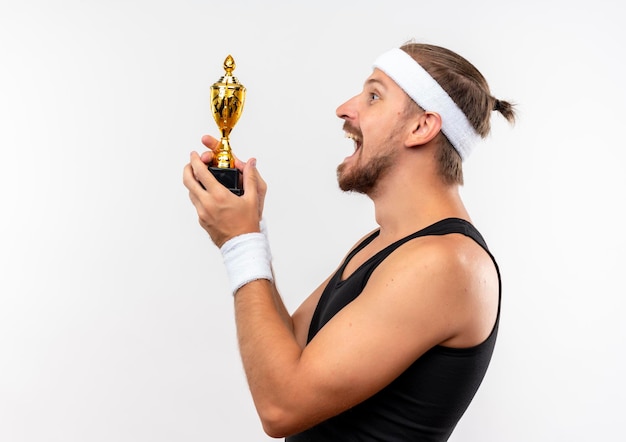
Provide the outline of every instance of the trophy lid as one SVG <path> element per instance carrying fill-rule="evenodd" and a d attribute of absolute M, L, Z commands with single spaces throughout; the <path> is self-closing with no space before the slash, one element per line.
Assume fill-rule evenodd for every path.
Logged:
<path fill-rule="evenodd" d="M 236 84 L 241 85 L 236 77 L 232 75 L 232 73 L 236 67 L 236 64 L 233 57 L 229 54 L 224 61 L 223 66 L 224 72 L 225 70 L 225 75 L 220 78 L 216 84 L 220 83 L 223 84 Z"/>

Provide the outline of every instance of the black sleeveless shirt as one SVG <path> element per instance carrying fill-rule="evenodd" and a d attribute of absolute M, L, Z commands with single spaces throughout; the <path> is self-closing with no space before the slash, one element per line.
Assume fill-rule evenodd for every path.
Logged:
<path fill-rule="evenodd" d="M 500 312 L 500 303 L 494 329 L 486 340 L 477 346 L 463 349 L 435 346 L 420 357 L 393 382 L 371 397 L 348 410 L 298 434 L 286 438 L 286 442 L 321 441 L 339 442 L 353 441 L 446 441 L 473 398 L 487 370 L 495 344 Z M 470 237 L 486 251 L 494 262 L 498 275 L 500 297 L 501 289 L 500 274 L 496 263 L 480 233 L 468 221 L 449 217 L 393 243 L 370 258 L 345 280 L 341 278 L 347 263 L 380 233 L 375 232 L 360 243 L 347 257 L 329 282 L 320 299 L 311 321 L 308 337 L 308 343 L 334 315 L 358 296 L 366 285 L 371 274 L 382 261 L 401 245 L 417 237 L 458 233 Z"/>

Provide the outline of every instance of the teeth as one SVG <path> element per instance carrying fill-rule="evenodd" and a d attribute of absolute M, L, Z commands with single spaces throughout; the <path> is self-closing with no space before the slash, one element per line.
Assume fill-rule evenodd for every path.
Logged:
<path fill-rule="evenodd" d="M 345 132 L 345 137 L 350 139 L 356 142 L 358 142 L 360 141 L 357 136 L 351 133 Z"/>

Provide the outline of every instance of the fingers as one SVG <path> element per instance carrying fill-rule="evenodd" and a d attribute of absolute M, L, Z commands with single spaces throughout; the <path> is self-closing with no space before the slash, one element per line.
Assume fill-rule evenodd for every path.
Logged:
<path fill-rule="evenodd" d="M 190 163 L 184 167 L 183 174 L 183 183 L 187 189 L 191 192 L 198 192 L 203 190 L 201 185 L 196 177 L 192 167 Z"/>
<path fill-rule="evenodd" d="M 267 185 L 260 175 L 256 166 L 256 158 L 251 158 L 245 165 L 243 171 L 244 191 L 245 189 L 244 197 L 255 200 L 255 203 L 258 207 L 258 212 L 260 218 L 262 216 L 265 195 L 267 190 Z"/>
<path fill-rule="evenodd" d="M 204 135 L 201 140 L 204 145 L 208 148 L 213 151 L 217 148 L 220 143 L 220 141 L 210 135 Z"/>
<path fill-rule="evenodd" d="M 256 198 L 258 191 L 258 182 L 259 178 L 258 173 L 256 169 L 256 158 L 251 158 L 244 164 L 243 173 L 243 186 L 245 191 L 244 196 L 247 196 L 249 198 Z"/>
<path fill-rule="evenodd" d="M 213 159 L 214 155 L 213 151 L 209 151 L 211 150 L 203 152 L 200 156 L 201 160 L 204 164 L 208 166 L 212 164 Z"/>
<path fill-rule="evenodd" d="M 199 192 L 201 187 L 203 192 L 215 187 L 214 185 L 218 183 L 213 174 L 209 172 L 207 165 L 195 151 L 190 154 L 190 163 L 186 166 L 184 174 L 184 184 L 189 190 Z M 191 180 L 195 181 L 195 184 L 190 181 Z"/>
<path fill-rule="evenodd" d="M 237 170 L 243 171 L 247 163 L 242 161 L 233 154 L 233 157 L 235 161 L 235 168 L 239 169 Z"/>
<path fill-rule="evenodd" d="M 213 153 L 219 148 L 220 142 L 219 140 L 210 135 L 204 135 L 201 140 L 204 145 L 210 150 L 201 154 L 202 161 L 206 164 L 210 164 L 213 158 Z M 246 162 L 240 160 L 236 155 L 232 154 L 235 161 L 235 167 L 241 171 L 244 169 Z"/>
<path fill-rule="evenodd" d="M 209 165 L 212 163 L 214 152 L 219 146 L 220 142 L 215 138 L 209 135 L 204 135 L 201 139 L 202 143 L 210 150 L 203 152 L 200 156 L 201 160 L 205 165 Z"/>

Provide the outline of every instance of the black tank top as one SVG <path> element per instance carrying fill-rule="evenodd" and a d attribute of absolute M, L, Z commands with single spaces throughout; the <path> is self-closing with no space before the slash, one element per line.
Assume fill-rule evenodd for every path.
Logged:
<path fill-rule="evenodd" d="M 496 339 L 500 313 L 500 300 L 497 317 L 492 331 L 487 339 L 477 346 L 463 349 L 435 346 L 420 357 L 404 372 L 390 384 L 374 395 L 356 406 L 301 433 L 286 438 L 286 442 L 321 441 L 446 441 L 473 398 L 487 370 L 493 351 Z M 371 274 L 382 261 L 401 245 L 417 237 L 458 233 L 470 237 L 489 254 L 498 272 L 499 296 L 501 292 L 500 274 L 496 263 L 480 233 L 468 221 L 449 217 L 393 243 L 370 258 L 345 280 L 341 278 L 347 263 L 380 233 L 375 232 L 360 243 L 347 257 L 329 282 L 320 299 L 312 318 L 308 336 L 308 343 L 334 315 L 358 296 L 366 285 Z"/>

